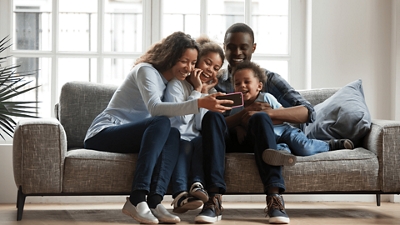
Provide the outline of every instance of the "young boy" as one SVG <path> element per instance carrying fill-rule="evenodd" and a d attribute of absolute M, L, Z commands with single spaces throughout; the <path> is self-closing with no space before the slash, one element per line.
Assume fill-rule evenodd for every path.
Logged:
<path fill-rule="evenodd" d="M 299 129 L 287 123 L 282 123 L 274 125 L 274 131 L 277 143 L 285 143 L 289 148 L 288 150 L 295 155 L 302 156 L 308 156 L 323 152 L 342 149 L 352 149 L 355 147 L 350 139 L 333 139 L 328 142 L 315 139 L 308 139 L 304 133 Z M 283 108 L 273 95 L 262 91 L 263 83 L 264 85 L 266 79 L 265 72 L 255 63 L 247 61 L 236 66 L 232 73 L 234 88 L 235 92 L 241 92 L 243 95 L 244 107 L 248 106 L 255 102 L 264 102 L 269 103 L 272 109 L 278 109 Z M 279 157 L 279 154 L 274 154 L 275 150 L 270 149 L 263 152 L 263 160 L 267 163 L 273 165 L 277 160 L 270 156 L 275 156 Z M 246 140 L 246 127 L 239 125 L 235 127 L 238 140 L 242 142 Z M 242 107 L 231 109 L 230 115 L 240 112 L 244 108 Z"/>

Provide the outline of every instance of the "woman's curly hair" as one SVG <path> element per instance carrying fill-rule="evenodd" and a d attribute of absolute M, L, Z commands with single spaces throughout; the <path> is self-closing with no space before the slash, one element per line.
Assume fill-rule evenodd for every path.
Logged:
<path fill-rule="evenodd" d="M 155 44 L 144 54 L 136 60 L 135 65 L 142 63 L 148 63 L 153 65 L 158 71 L 163 72 L 173 67 L 178 61 L 182 56 L 186 49 L 196 49 L 199 54 L 200 48 L 198 43 L 188 34 L 179 31 L 173 33 L 159 42 Z"/>

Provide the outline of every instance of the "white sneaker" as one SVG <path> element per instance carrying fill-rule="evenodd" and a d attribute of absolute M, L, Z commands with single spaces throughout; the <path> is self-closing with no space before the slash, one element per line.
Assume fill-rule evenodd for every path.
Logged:
<path fill-rule="evenodd" d="M 150 209 L 154 216 L 157 217 L 160 223 L 178 223 L 181 221 L 179 217 L 168 212 L 166 208 L 161 204 L 158 204 L 155 209 Z"/>
<path fill-rule="evenodd" d="M 139 203 L 136 207 L 132 205 L 132 204 L 127 196 L 127 200 L 123 207 L 122 212 L 127 215 L 130 216 L 136 220 L 141 223 L 148 224 L 158 224 L 159 220 L 153 215 L 148 206 L 147 202 L 144 201 Z"/>

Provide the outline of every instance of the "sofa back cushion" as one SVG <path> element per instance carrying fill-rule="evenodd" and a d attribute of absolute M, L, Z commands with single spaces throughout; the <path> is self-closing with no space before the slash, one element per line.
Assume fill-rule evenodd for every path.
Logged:
<path fill-rule="evenodd" d="M 79 148 L 83 147 L 83 143 L 87 130 L 96 116 L 106 108 L 113 94 L 118 86 L 95 83 L 78 81 L 68 82 L 62 87 L 58 106 L 56 108 L 56 114 L 60 122 L 64 128 L 67 136 L 68 149 L 75 148 Z"/>
<path fill-rule="evenodd" d="M 314 106 L 318 104 L 323 102 L 339 90 L 339 88 L 325 88 L 321 89 L 318 89 L 302 90 L 297 91 L 307 100 Z"/>
<path fill-rule="evenodd" d="M 118 86 L 96 83 L 79 81 L 67 82 L 63 87 L 62 86 L 59 102 L 56 106 L 55 111 L 57 117 L 64 128 L 67 135 L 68 149 L 77 148 L 83 148 L 83 143 L 87 130 L 96 116 L 106 108 L 111 98 Z M 313 105 L 321 103 L 335 93 L 338 89 L 331 88 L 333 89 L 323 89 L 299 90 L 299 93 Z"/>

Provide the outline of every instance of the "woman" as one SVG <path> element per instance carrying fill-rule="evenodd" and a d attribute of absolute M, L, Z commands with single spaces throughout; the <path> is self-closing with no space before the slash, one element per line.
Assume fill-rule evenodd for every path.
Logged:
<path fill-rule="evenodd" d="M 176 128 L 171 128 L 169 117 L 197 113 L 200 108 L 206 108 L 213 111 L 222 112 L 231 108 L 220 105 L 228 102 L 221 100 L 217 100 L 216 96 L 224 94 L 219 93 L 179 103 L 168 103 L 162 102 L 166 84 L 173 78 L 183 79 L 194 69 L 199 49 L 198 44 L 188 35 L 181 32 L 175 32 L 153 46 L 143 55 L 137 61 L 125 80 L 115 92 L 106 109 L 95 118 L 87 132 L 84 143 L 85 148 L 111 152 L 126 153 L 138 153 L 138 158 L 130 195 L 121 211 L 141 223 L 176 223 L 181 221 L 178 216 L 169 213 L 161 203 L 166 192 L 169 181 L 176 162 L 179 149 L 180 133 Z"/>
<path fill-rule="evenodd" d="M 172 196 L 174 200 L 172 204 L 174 208 L 172 212 L 179 213 L 183 213 L 189 210 L 196 209 L 208 201 L 208 194 L 204 187 L 203 156 L 201 135 L 200 134 L 202 117 L 208 111 L 202 108 L 199 113 L 190 115 L 178 116 L 170 118 L 172 126 L 180 130 L 181 136 L 179 158 L 171 179 Z M 218 82 L 217 75 L 224 61 L 224 54 L 222 48 L 216 43 L 212 41 L 206 36 L 202 36 L 196 40 L 200 45 L 200 51 L 196 65 L 196 69 L 185 79 L 174 79 L 168 83 L 165 95 L 165 100 L 171 102 L 181 102 L 193 99 L 198 98 L 211 92 L 216 92 L 213 88 Z M 189 183 L 190 189 L 187 188 Z"/>

